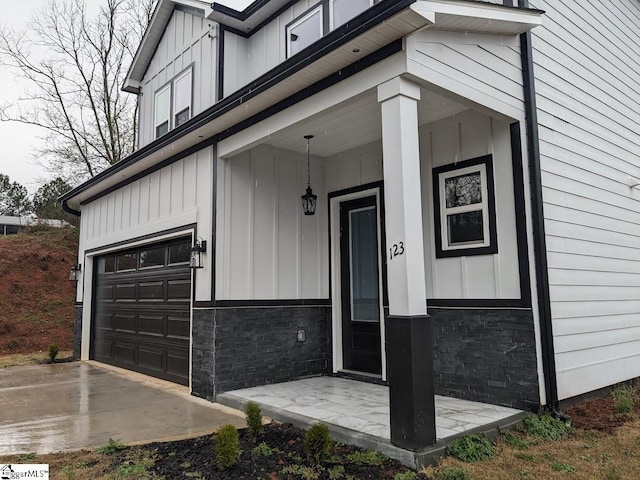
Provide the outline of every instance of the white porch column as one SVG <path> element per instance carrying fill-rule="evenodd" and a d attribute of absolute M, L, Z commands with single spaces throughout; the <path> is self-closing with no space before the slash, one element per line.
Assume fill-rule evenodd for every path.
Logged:
<path fill-rule="evenodd" d="M 382 124 L 386 256 L 387 266 L 387 284 L 389 300 L 389 316 L 386 320 L 386 331 L 392 443 L 411 450 L 418 450 L 436 442 L 433 375 L 432 332 L 431 321 L 427 314 L 423 243 L 421 185 L 418 128 L 418 102 L 420 98 L 420 86 L 406 79 L 397 77 L 378 86 L 378 100 L 381 104 Z"/>

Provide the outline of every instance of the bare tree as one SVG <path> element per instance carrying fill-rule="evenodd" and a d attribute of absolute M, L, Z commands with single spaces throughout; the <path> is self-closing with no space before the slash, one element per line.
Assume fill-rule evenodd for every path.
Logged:
<path fill-rule="evenodd" d="M 39 126 L 46 131 L 44 146 L 35 152 L 40 162 L 57 176 L 77 181 L 91 177 L 129 155 L 135 149 L 136 139 L 137 98 L 120 90 L 136 49 L 152 15 L 155 0 L 105 0 L 95 16 L 88 15 L 84 0 L 48 0 L 44 9 L 28 22 L 26 31 L 16 31 L 0 25 L 0 65 L 13 69 L 19 79 L 25 82 L 25 94 L 15 103 L 0 106 L 0 121 L 12 121 Z"/>

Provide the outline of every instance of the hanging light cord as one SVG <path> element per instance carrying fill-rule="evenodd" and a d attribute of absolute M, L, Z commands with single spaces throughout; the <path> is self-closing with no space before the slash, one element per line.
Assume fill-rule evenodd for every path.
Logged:
<path fill-rule="evenodd" d="M 307 187 L 310 187 L 310 138 L 312 137 L 308 136 L 306 137 L 307 141 L 307 153 L 308 173 L 308 182 Z"/>

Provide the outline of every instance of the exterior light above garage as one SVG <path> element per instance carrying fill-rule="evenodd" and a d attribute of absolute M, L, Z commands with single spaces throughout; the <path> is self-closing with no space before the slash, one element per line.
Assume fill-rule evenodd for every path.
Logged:
<path fill-rule="evenodd" d="M 203 268 L 204 264 L 202 254 L 206 252 L 207 242 L 204 240 L 199 241 L 195 239 L 195 243 L 190 252 L 190 268 L 195 269 Z"/>
<path fill-rule="evenodd" d="M 79 281 L 81 274 L 81 264 L 74 264 L 71 269 L 70 271 L 69 280 L 71 281 L 75 281 L 75 282 Z"/>
<path fill-rule="evenodd" d="M 306 193 L 301 197 L 302 201 L 303 210 L 305 215 L 314 215 L 316 210 L 317 200 L 317 195 L 313 194 L 310 182 L 310 140 L 315 136 L 311 135 L 307 135 L 304 137 L 307 141 L 307 156 L 308 178 Z"/>

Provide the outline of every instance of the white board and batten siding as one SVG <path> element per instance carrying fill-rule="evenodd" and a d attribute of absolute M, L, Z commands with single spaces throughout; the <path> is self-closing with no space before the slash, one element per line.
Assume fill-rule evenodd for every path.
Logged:
<path fill-rule="evenodd" d="M 423 233 L 425 241 L 424 254 L 428 297 L 438 299 L 521 299 L 518 260 L 512 161 L 509 125 L 476 112 L 469 111 L 420 127 L 420 141 L 423 212 Z M 433 232 L 434 216 L 432 168 L 452 164 L 492 153 L 496 208 L 496 221 L 498 254 L 441 258 L 435 258 L 435 235 L 441 232 Z"/>
<path fill-rule="evenodd" d="M 216 300 L 277 300 L 328 299 L 328 267 L 326 203 L 326 191 L 323 184 L 322 162 L 316 158 L 311 159 L 312 188 L 318 197 L 317 214 L 313 216 L 303 216 L 300 196 L 305 192 L 307 178 L 306 155 L 267 146 L 261 146 L 228 159 L 220 159 L 218 163 Z"/>
<path fill-rule="evenodd" d="M 140 97 L 139 132 L 139 148 L 143 147 L 155 140 L 155 132 L 154 105 L 156 92 L 193 64 L 192 83 L 192 117 L 216 103 L 217 93 L 217 24 L 202 17 L 175 9 L 142 81 L 142 93 Z"/>
<path fill-rule="evenodd" d="M 139 179 L 82 207 L 82 221 L 80 225 L 80 258 L 91 259 L 84 254 L 88 249 L 99 253 L 110 250 L 127 248 L 129 242 L 142 237 L 152 237 L 143 241 L 147 243 L 155 241 L 153 237 L 159 233 L 197 223 L 197 235 L 203 239 L 211 242 L 213 193 L 212 148 L 209 147 Z M 206 301 L 211 299 L 211 276 L 208 268 L 198 271 L 196 300 Z M 91 305 L 90 286 L 86 285 L 85 297 L 85 305 Z M 205 261 L 211 263 L 210 255 L 205 255 Z"/>
<path fill-rule="evenodd" d="M 533 29 L 533 37 L 547 249 L 556 361 L 560 399 L 568 398 L 618 382 L 640 376 L 640 190 L 628 187 L 628 176 L 640 177 L 640 35 L 640 4 L 636 0 L 565 2 L 535 0 L 531 2 L 533 7 L 545 10 L 543 28 Z"/>

